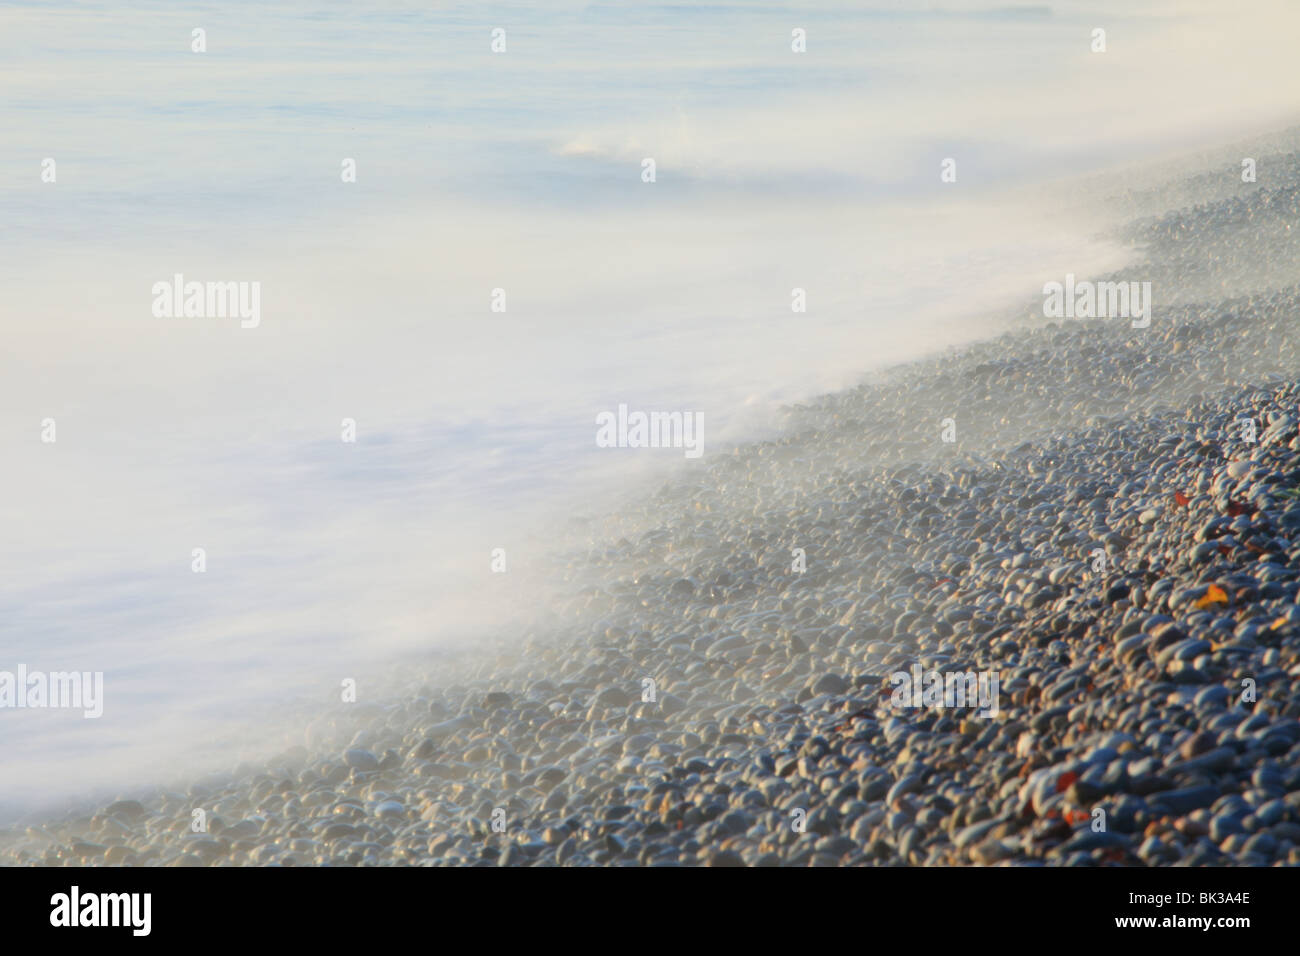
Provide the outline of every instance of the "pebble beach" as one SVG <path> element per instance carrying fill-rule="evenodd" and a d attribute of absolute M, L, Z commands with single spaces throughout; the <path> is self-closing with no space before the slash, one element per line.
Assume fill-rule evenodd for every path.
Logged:
<path fill-rule="evenodd" d="M 1015 332 L 885 371 L 851 390 L 787 409 L 776 437 L 705 455 L 689 475 L 627 499 L 580 543 L 556 549 L 554 606 L 538 610 L 536 625 L 412 675 L 404 693 L 315 715 L 301 742 L 270 761 L 11 825 L 0 832 L 0 862 L 9 865 L 272 866 L 738 866 L 983 865 L 1268 866 L 1300 863 L 1300 153 L 1293 130 L 1248 186 L 1233 168 L 1182 175 L 1156 190 L 1111 189 L 1136 261 L 1113 279 L 1151 281 L 1155 308 L 1145 329 L 1118 318 L 1047 321 L 1032 297 Z M 899 707 L 895 674 L 996 674 L 996 708 L 931 702 Z"/>

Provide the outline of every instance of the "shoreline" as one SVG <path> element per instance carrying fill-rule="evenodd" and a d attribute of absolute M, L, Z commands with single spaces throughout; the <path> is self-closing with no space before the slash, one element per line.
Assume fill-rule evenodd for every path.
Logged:
<path fill-rule="evenodd" d="M 178 790 L 159 789 L 32 829 L 0 831 L 0 864 L 790 865 L 1062 863 L 1257 865 L 1300 861 L 1300 702 L 1285 684 L 1300 671 L 1300 408 L 1300 275 L 1275 290 L 1300 241 L 1299 152 L 1285 155 L 1288 178 L 1197 209 L 1193 181 L 1180 206 L 1131 226 L 1147 255 L 1123 274 L 1153 280 L 1157 307 L 1149 329 L 1103 319 L 1041 324 L 886 371 L 870 383 L 788 409 L 780 436 L 740 447 L 617 516 L 642 530 L 614 548 L 599 534 L 563 568 L 569 600 L 524 636 L 461 658 L 454 678 L 323 725 L 313 747 Z M 968 707 L 893 708 L 889 676 L 912 670 L 1000 675 L 999 713 L 986 720 Z M 1204 289 L 1252 287 L 1254 293 L 1204 298 Z M 1256 421 L 1255 442 L 1242 438 L 1241 419 Z"/>

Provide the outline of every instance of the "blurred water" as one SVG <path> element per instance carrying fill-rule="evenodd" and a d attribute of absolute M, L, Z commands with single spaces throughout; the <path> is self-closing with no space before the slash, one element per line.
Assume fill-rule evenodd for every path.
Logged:
<path fill-rule="evenodd" d="M 610 508 L 639 482 L 693 466 L 679 452 L 596 449 L 595 413 L 617 407 L 696 411 L 705 417 L 705 455 L 763 431 L 776 405 L 849 384 L 871 368 L 995 332 L 1047 279 L 1122 262 L 1073 194 L 1071 217 L 1024 199 L 1023 187 L 1231 136 L 1293 107 L 1294 86 L 1259 83 L 1284 68 L 1285 33 L 1192 2 L 549 4 L 309 3 L 133 4 L 0 2 L 0 471 L 0 669 L 104 670 L 106 710 L 97 722 L 69 712 L 0 711 L 0 804 L 12 806 L 229 759 L 228 736 L 254 751 L 265 735 L 245 728 L 319 707 L 344 676 L 383 675 L 399 654 L 465 640 L 543 601 L 551 517 Z M 188 279 L 262 283 L 262 326 L 244 331 L 236 319 L 155 319 L 152 283 L 182 272 Z M 1111 46 L 1102 58 L 1088 52 L 1089 31 L 1104 20 Z M 510 571 L 490 574 L 489 548 L 507 547 Z M 940 160 L 958 158 L 958 183 L 939 183 Z M 1251 56 L 1253 79 L 1206 63 L 1237 63 Z M 358 443 L 340 442 L 340 419 L 357 419 Z M 491 289 L 506 288 L 508 312 L 490 312 Z M 790 52 L 793 28 L 807 29 L 808 53 Z M 792 288 L 807 289 L 808 312 L 791 313 Z M 40 422 L 55 418 L 59 441 L 41 444 Z M 207 549 L 207 573 L 190 572 L 194 547 Z M 357 183 L 340 182 L 343 158 L 356 158 Z M 193 28 L 206 29 L 207 53 L 190 52 Z M 506 29 L 506 53 L 490 52 L 492 28 Z M 40 182 L 43 158 L 57 161 L 57 183 Z M 657 182 L 640 182 L 645 156 L 657 159 Z"/>

